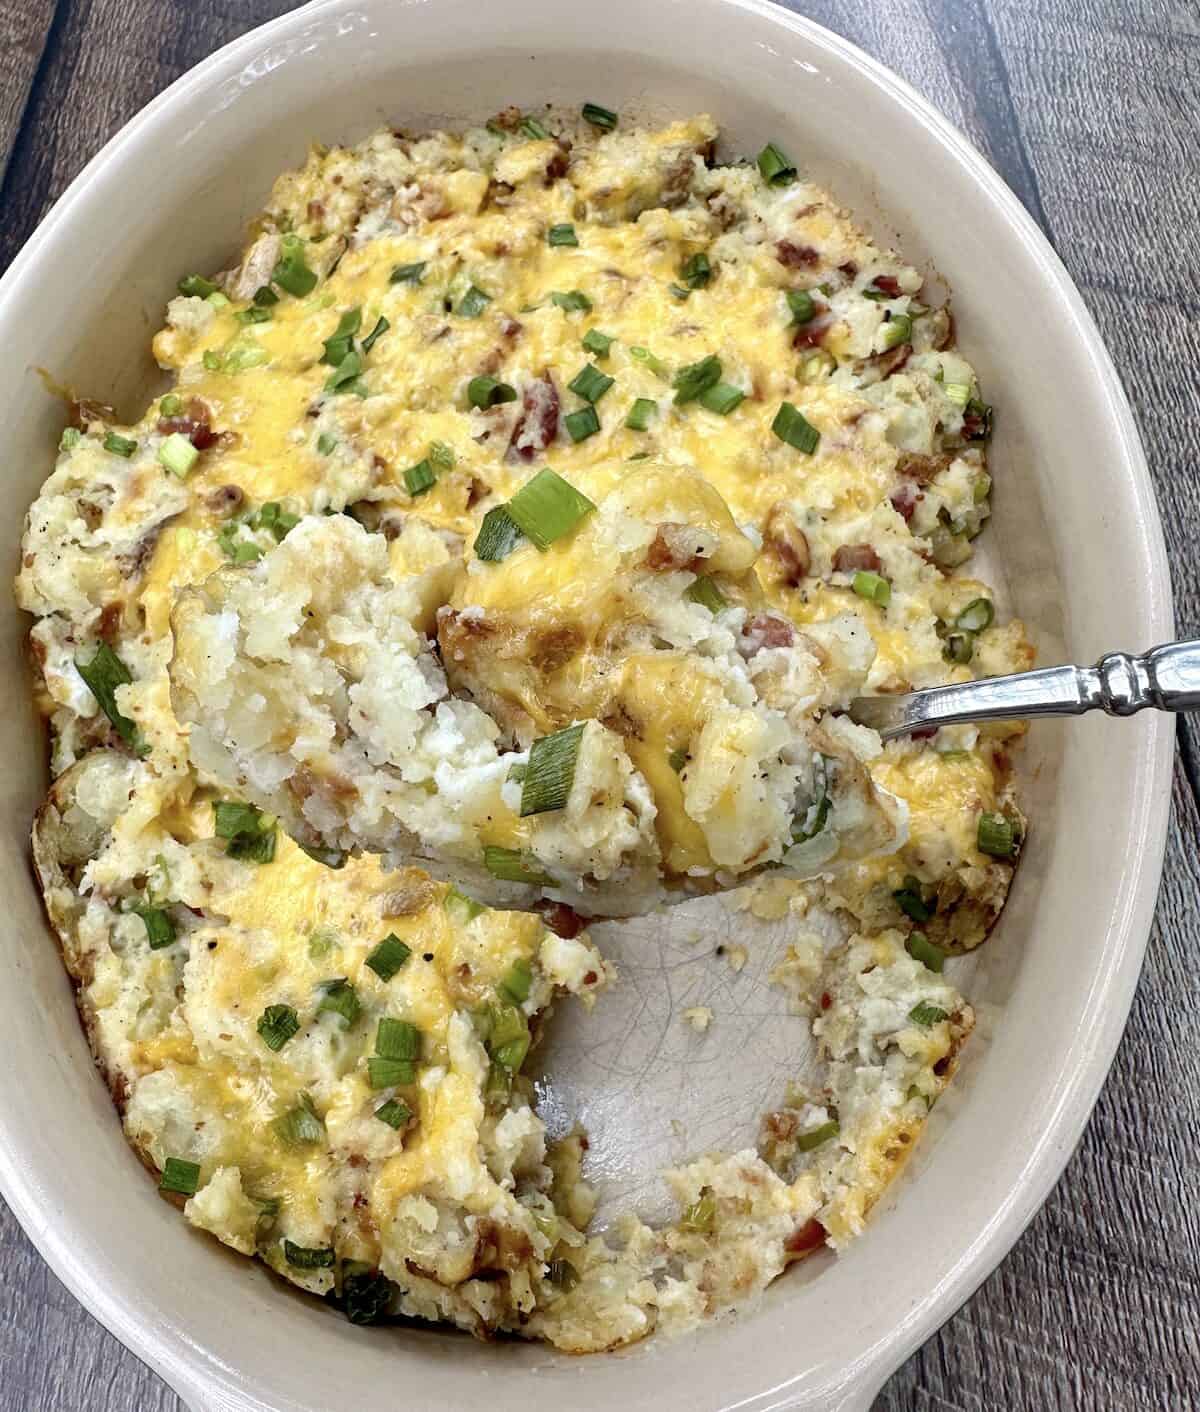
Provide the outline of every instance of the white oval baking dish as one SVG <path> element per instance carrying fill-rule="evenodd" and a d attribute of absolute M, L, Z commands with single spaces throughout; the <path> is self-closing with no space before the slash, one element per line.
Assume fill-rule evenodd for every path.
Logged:
<path fill-rule="evenodd" d="M 527 0 L 480 6 L 477 0 L 320 0 L 236 41 L 185 76 L 126 127 L 72 184 L 0 284 L 0 402 L 10 499 L 3 554 L 15 566 L 22 510 L 48 471 L 63 412 L 38 379 L 37 367 L 91 395 L 132 407 L 154 382 L 147 340 L 180 271 L 219 267 L 277 172 L 301 158 L 307 139 L 355 138 L 382 121 L 479 120 L 508 103 L 596 101 L 652 117 L 707 108 L 724 126 L 727 151 L 752 151 L 774 137 L 872 226 L 953 288 L 961 343 L 998 410 L 992 537 L 1043 659 L 1091 660 L 1106 648 L 1142 648 L 1173 635 L 1168 578 L 1156 508 L 1130 412 L 1096 330 L 1062 266 L 1011 193 L 968 144 L 904 84 L 842 40 L 762 0 L 609 0 L 593 8 Z M 682 1339 L 581 1360 L 517 1343 L 483 1344 L 436 1330 L 358 1330 L 188 1228 L 139 1170 L 92 1066 L 28 868 L 27 827 L 45 788 L 42 736 L 26 700 L 22 645 L 27 626 L 8 599 L 0 615 L 10 706 L 0 727 L 4 773 L 0 1020 L 10 1059 L 0 1094 L 0 1189 L 56 1273 L 99 1319 L 200 1410 L 438 1407 L 505 1412 L 542 1400 L 571 1408 L 865 1408 L 889 1372 L 964 1300 L 1012 1244 L 1058 1177 L 1090 1111 L 1124 1025 L 1154 906 L 1167 818 L 1173 728 L 1165 717 L 1038 726 L 1027 749 L 1032 837 L 1008 908 L 968 988 L 981 1018 L 957 1080 L 863 1240 L 839 1259 L 815 1259 L 776 1284 L 757 1310 Z"/>

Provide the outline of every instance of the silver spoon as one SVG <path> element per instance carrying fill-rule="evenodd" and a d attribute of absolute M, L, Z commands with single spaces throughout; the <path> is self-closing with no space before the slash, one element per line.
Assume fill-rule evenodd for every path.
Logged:
<path fill-rule="evenodd" d="M 1200 640 L 1167 643 L 1139 656 L 1116 652 L 1104 655 L 1094 667 L 1060 666 L 920 690 L 913 693 L 854 698 L 848 714 L 854 722 L 876 729 L 884 739 L 952 724 L 1079 714 L 1098 709 L 1115 716 L 1127 716 L 1148 707 L 1169 711 L 1200 710 Z"/>

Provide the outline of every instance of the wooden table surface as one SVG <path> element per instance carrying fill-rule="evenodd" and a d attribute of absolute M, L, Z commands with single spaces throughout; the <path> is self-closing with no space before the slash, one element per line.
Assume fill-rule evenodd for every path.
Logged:
<path fill-rule="evenodd" d="M 1079 284 L 1118 365 L 1141 426 L 1171 547 L 1180 635 L 1200 630 L 1200 6 L 1188 0 L 801 0 L 792 6 L 874 53 L 931 99 L 985 153 L 1039 222 Z M 883 1409 L 1132 1409 L 1200 1406 L 1200 1009 L 1196 937 L 1200 906 L 1200 722 L 1182 720 L 1174 782 L 1174 815 L 1155 930 L 1127 1032 L 1093 1118 L 1061 1182 L 1012 1253 L 962 1310 L 889 1381 L 876 1407 Z M 0 0 L 0 270 L 7 265 L 60 191 L 107 138 L 181 72 L 251 26 L 293 8 L 293 0 Z M 49 1272 L 0 1202 L 0 1412 L 177 1412 L 183 1405 L 131 1354 L 89 1317 Z"/>

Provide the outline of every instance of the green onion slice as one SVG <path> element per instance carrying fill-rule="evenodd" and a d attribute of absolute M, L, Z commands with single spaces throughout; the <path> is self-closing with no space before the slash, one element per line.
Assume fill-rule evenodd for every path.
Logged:
<path fill-rule="evenodd" d="M 498 506 L 488 511 L 484 516 L 473 547 L 476 557 L 482 561 L 495 562 L 504 559 L 524 536 L 523 532 L 510 516 L 505 506 Z"/>
<path fill-rule="evenodd" d="M 300 1095 L 299 1105 L 278 1117 L 272 1125 L 276 1135 L 286 1146 L 296 1147 L 320 1143 L 325 1137 L 324 1126 L 314 1109 L 310 1095 L 305 1092 Z"/>
<path fill-rule="evenodd" d="M 114 432 L 108 432 L 104 438 L 102 444 L 104 450 L 124 458 L 129 458 L 136 452 L 138 444 L 135 439 L 125 438 Z"/>
<path fill-rule="evenodd" d="M 681 1215 L 679 1223 L 681 1230 L 694 1233 L 705 1234 L 712 1232 L 715 1224 L 717 1210 L 715 1193 L 708 1187 L 704 1187 L 697 1201 L 687 1206 Z"/>
<path fill-rule="evenodd" d="M 795 324 L 804 324 L 811 321 L 815 315 L 817 306 L 810 292 L 806 290 L 787 290 L 786 295 L 786 300 Z"/>
<path fill-rule="evenodd" d="M 658 404 L 651 399 L 638 397 L 633 403 L 626 417 L 624 425 L 631 430 L 642 431 L 647 430 L 650 418 L 658 411 Z"/>
<path fill-rule="evenodd" d="M 180 415 L 183 411 L 183 399 L 177 394 L 171 393 L 164 396 L 160 401 L 159 408 L 161 416 L 169 418 Z"/>
<path fill-rule="evenodd" d="M 352 385 L 362 372 L 362 359 L 358 351 L 351 347 L 330 375 L 325 384 L 325 391 L 348 393 L 353 390 Z"/>
<path fill-rule="evenodd" d="M 912 320 L 907 314 L 895 314 L 883 324 L 883 350 L 887 351 L 910 341 L 912 330 Z"/>
<path fill-rule="evenodd" d="M 688 758 L 688 751 L 681 747 L 670 751 L 668 755 L 668 763 L 673 772 L 677 774 L 681 773 L 687 762 Z"/>
<path fill-rule="evenodd" d="M 387 982 L 404 966 L 411 956 L 411 948 L 394 934 L 389 934 L 366 956 L 365 963 L 382 981 Z"/>
<path fill-rule="evenodd" d="M 682 302 L 687 300 L 690 296 L 692 292 L 688 287 L 672 282 L 668 284 L 669 292 L 677 299 Z"/>
<path fill-rule="evenodd" d="M 319 988 L 322 993 L 317 1008 L 317 1013 L 330 1012 L 339 1015 L 347 1029 L 353 1025 L 359 1016 L 361 1008 L 355 988 L 345 977 L 322 982 Z"/>
<path fill-rule="evenodd" d="M 567 312 L 589 312 L 592 307 L 592 302 L 588 296 L 578 289 L 564 292 L 560 291 L 551 292 L 550 298 L 555 305 Z"/>
<path fill-rule="evenodd" d="M 132 683 L 133 679 L 127 667 L 106 643 L 99 643 L 91 661 L 86 664 L 75 658 L 75 666 L 84 682 L 89 688 L 121 739 L 139 754 L 146 754 L 147 747 L 137 724 L 121 712 L 115 700 L 118 687 Z"/>
<path fill-rule="evenodd" d="M 258 287 L 253 296 L 253 302 L 256 307 L 268 307 L 273 306 L 279 302 L 279 296 L 269 284 Z"/>
<path fill-rule="evenodd" d="M 805 454 L 811 455 L 816 449 L 820 439 L 820 432 L 809 423 L 799 409 L 789 402 L 783 401 L 772 423 L 772 432 L 781 440 Z"/>
<path fill-rule="evenodd" d="M 933 972 L 940 973 L 944 970 L 945 952 L 929 940 L 924 933 L 915 930 L 909 934 L 905 944 L 906 948 L 911 957 Z"/>
<path fill-rule="evenodd" d="M 78 428 L 68 427 L 63 430 L 60 438 L 59 447 L 60 451 L 70 451 L 77 447 L 83 440 L 83 434 Z"/>
<path fill-rule="evenodd" d="M 397 1131 L 406 1126 L 413 1119 L 413 1112 L 403 1100 L 392 1098 L 373 1111 L 375 1117 Z"/>
<path fill-rule="evenodd" d="M 251 305 L 235 314 L 236 321 L 243 325 L 259 324 L 271 321 L 272 315 L 269 308 L 256 305 Z"/>
<path fill-rule="evenodd" d="M 379 1056 L 368 1057 L 368 1077 L 369 1085 L 373 1090 L 411 1084 L 416 1080 L 415 1064 L 411 1061 L 390 1058 Z"/>
<path fill-rule="evenodd" d="M 945 640 L 942 651 L 943 658 L 947 661 L 957 665 L 965 665 L 971 662 L 974 652 L 974 634 L 968 631 L 955 631 L 948 634 Z"/>
<path fill-rule="evenodd" d="M 188 437 L 179 432 L 173 432 L 159 445 L 158 460 L 167 470 L 179 478 L 184 479 L 190 472 L 199 456 L 199 452 Z"/>
<path fill-rule="evenodd" d="M 544 550 L 552 543 L 570 532 L 586 516 L 596 509 L 594 503 L 552 470 L 546 467 L 524 485 L 510 500 L 507 507 L 508 515 L 539 550 Z M 588 412 L 595 419 L 594 409 L 590 407 L 575 415 L 581 416 Z"/>
<path fill-rule="evenodd" d="M 768 143 L 757 156 L 757 166 L 763 178 L 769 185 L 781 186 L 789 183 L 797 177 L 797 170 L 790 160 L 776 144 Z"/>
<path fill-rule="evenodd" d="M 336 368 L 353 348 L 353 336 L 358 333 L 361 326 L 361 308 L 355 307 L 342 314 L 334 332 L 323 344 L 323 352 L 321 361 Z"/>
<path fill-rule="evenodd" d="M 453 469 L 456 463 L 456 456 L 454 450 L 447 444 L 438 440 L 429 443 L 428 458 L 433 466 L 440 471 Z"/>
<path fill-rule="evenodd" d="M 318 437 L 316 444 L 317 453 L 326 456 L 332 453 L 337 445 L 337 438 L 332 433 L 326 432 L 322 432 Z"/>
<path fill-rule="evenodd" d="M 407 1021 L 384 1016 L 379 1022 L 376 1038 L 376 1054 L 382 1058 L 415 1062 L 421 1058 L 422 1038 L 419 1028 Z"/>
<path fill-rule="evenodd" d="M 145 926 L 150 950 L 162 949 L 174 943 L 177 938 L 176 927 L 168 913 L 163 909 L 143 904 L 135 904 L 129 909 L 141 918 Z"/>
<path fill-rule="evenodd" d="M 232 858 L 266 864 L 274 859 L 276 848 L 277 822 L 273 816 L 265 814 L 253 805 L 231 801 L 214 801 L 215 833 L 217 837 L 227 840 L 227 855 Z"/>
<path fill-rule="evenodd" d="M 524 135 L 533 140 L 547 140 L 551 135 L 541 122 L 532 117 L 524 117 L 519 125 L 519 129 Z"/>
<path fill-rule="evenodd" d="M 615 379 L 599 370 L 594 364 L 586 364 L 568 385 L 569 389 L 584 400 L 593 404 L 599 401 L 605 393 L 614 383 Z"/>
<path fill-rule="evenodd" d="M 428 459 L 424 459 L 413 466 L 405 469 L 403 477 L 406 488 L 411 496 L 415 497 L 428 491 L 435 483 L 437 478 L 436 473 Z"/>
<path fill-rule="evenodd" d="M 180 1158 L 168 1157 L 165 1161 L 161 1174 L 159 1186 L 159 1191 L 182 1194 L 189 1197 L 195 1194 L 199 1185 L 200 1168 L 199 1164 Z"/>
<path fill-rule="evenodd" d="M 492 298 L 473 283 L 463 295 L 455 311 L 460 317 L 473 319 L 480 316 Z"/>
<path fill-rule="evenodd" d="M 417 285 L 422 284 L 424 273 L 428 264 L 427 260 L 394 266 L 389 278 L 389 283 L 409 283 Z"/>
<path fill-rule="evenodd" d="M 746 395 L 741 389 L 731 384 L 720 382 L 702 392 L 698 399 L 701 406 L 720 415 L 727 415 L 739 405 Z"/>
<path fill-rule="evenodd" d="M 853 591 L 859 596 L 883 608 L 889 604 L 891 595 L 891 585 L 886 579 L 873 571 L 859 570 L 855 572 L 852 584 Z"/>
<path fill-rule="evenodd" d="M 612 344 L 615 340 L 614 336 L 605 334 L 597 329 L 591 329 L 584 336 L 582 340 L 582 346 L 598 358 L 603 358 L 607 356 Z"/>
<path fill-rule="evenodd" d="M 282 241 L 281 256 L 272 273 L 272 281 L 294 296 L 303 297 L 311 293 L 317 282 L 317 275 L 307 265 L 304 254 L 304 241 L 293 235 L 285 235 Z"/>
<path fill-rule="evenodd" d="M 728 606 L 728 602 L 716 583 L 710 576 L 700 575 L 685 592 L 685 598 L 706 608 L 715 615 Z"/>
<path fill-rule="evenodd" d="M 683 404 L 697 398 L 704 392 L 718 383 L 722 369 L 721 360 L 715 355 L 709 355 L 697 362 L 681 368 L 674 376 L 675 400 L 676 404 Z"/>
<path fill-rule="evenodd" d="M 618 120 L 618 113 L 588 101 L 582 108 L 582 115 L 585 120 L 594 126 L 605 131 L 609 131 L 616 127 Z"/>
<path fill-rule="evenodd" d="M 295 1268 L 310 1270 L 334 1267 L 335 1259 L 334 1248 L 310 1248 L 297 1245 L 285 1238 L 283 1242 L 284 1255 L 288 1264 Z"/>
<path fill-rule="evenodd" d="M 584 723 L 578 723 L 533 742 L 522 786 L 520 816 L 524 817 L 560 809 L 566 805 L 573 782 L 584 727 Z"/>
<path fill-rule="evenodd" d="M 512 386 L 488 376 L 476 376 L 468 382 L 468 399 L 471 406 L 481 409 L 486 409 L 499 404 L 511 402 L 517 400 L 517 392 Z"/>
<path fill-rule="evenodd" d="M 218 291 L 218 286 L 213 282 L 197 274 L 191 274 L 180 279 L 177 288 L 180 294 L 191 297 L 208 298 L 208 296 Z"/>
<path fill-rule="evenodd" d="M 929 1028 L 936 1024 L 949 1019 L 949 1012 L 928 1002 L 921 1001 L 908 1012 L 908 1019 L 915 1024 L 925 1028 Z"/>
<path fill-rule="evenodd" d="M 797 1134 L 796 1144 L 799 1151 L 806 1152 L 814 1150 L 839 1134 L 840 1128 L 837 1119 L 831 1119 L 825 1123 Z"/>
<path fill-rule="evenodd" d="M 977 830 L 977 844 L 979 851 L 998 858 L 1009 859 L 1015 856 L 1017 843 L 1016 833 L 1012 822 L 1003 814 L 992 812 L 982 812 L 979 818 Z"/>
<path fill-rule="evenodd" d="M 685 259 L 680 268 L 680 277 L 684 285 L 693 290 L 705 287 L 711 279 L 712 269 L 707 254 L 703 252 L 698 252 Z"/>
<path fill-rule="evenodd" d="M 446 912 L 458 922 L 464 926 L 488 909 L 483 905 L 451 886 L 445 897 L 443 905 Z"/>
<path fill-rule="evenodd" d="M 971 388 L 970 384 L 964 383 L 944 383 L 941 390 L 945 397 L 960 408 L 965 409 L 970 400 Z"/>
<path fill-rule="evenodd" d="M 924 924 L 934 916 L 936 908 L 926 901 L 920 880 L 912 875 L 906 875 L 903 880 L 903 886 L 892 893 L 893 898 L 902 912 L 917 924 Z"/>
<path fill-rule="evenodd" d="M 573 224 L 567 223 L 552 225 L 547 232 L 547 242 L 550 247 L 576 247 L 579 243 Z"/>
<path fill-rule="evenodd" d="M 532 971 L 529 961 L 523 957 L 514 962 L 497 987 L 498 993 L 506 1000 L 516 1006 L 522 1006 L 531 993 L 533 978 Z"/>
<path fill-rule="evenodd" d="M 980 597 L 969 602 L 955 619 L 955 626 L 962 630 L 974 633 L 982 632 L 991 625 L 994 619 L 994 606 L 990 598 Z"/>
<path fill-rule="evenodd" d="M 640 346 L 631 346 L 629 350 L 630 356 L 645 366 L 656 375 L 665 380 L 670 377 L 670 371 L 667 365 L 649 350 Z"/>
<path fill-rule="evenodd" d="M 380 336 L 390 328 L 390 324 L 386 317 L 381 315 L 369 334 L 362 340 L 361 349 L 363 354 L 369 353 L 374 344 Z"/>
<path fill-rule="evenodd" d="M 274 1052 L 280 1051 L 288 1041 L 299 1031 L 300 1023 L 297 1011 L 291 1006 L 284 1004 L 276 1004 L 265 1008 L 257 1024 L 257 1031 L 268 1048 Z"/>
<path fill-rule="evenodd" d="M 552 880 L 542 871 L 537 859 L 516 850 L 490 845 L 484 848 L 483 859 L 485 867 L 492 876 L 500 880 L 544 886 L 549 886 Z"/>

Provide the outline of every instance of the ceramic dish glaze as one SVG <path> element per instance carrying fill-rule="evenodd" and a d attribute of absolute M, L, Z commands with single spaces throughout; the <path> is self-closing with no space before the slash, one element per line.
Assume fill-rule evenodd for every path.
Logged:
<path fill-rule="evenodd" d="M 688 0 L 687 5 L 613 0 L 596 12 L 531 0 L 484 8 L 470 0 L 319 0 L 214 54 L 147 108 L 83 172 L 0 283 L 0 401 L 13 506 L 28 504 L 49 469 L 63 414 L 36 371 L 122 407 L 138 405 L 158 384 L 144 348 L 181 271 L 220 268 L 278 171 L 301 160 L 307 139 L 352 140 L 389 119 L 414 127 L 482 119 L 507 104 L 603 102 L 650 122 L 706 109 L 721 123 L 726 152 L 753 151 L 775 138 L 869 227 L 953 291 L 960 341 L 998 410 L 992 542 L 1043 662 L 1092 659 L 1111 647 L 1142 648 L 1173 635 L 1167 573 L 1155 506 L 1131 416 L 1097 334 L 1064 270 L 1015 199 L 963 139 L 900 82 L 838 38 L 759 0 Z M 405 1401 L 502 1412 L 541 1397 L 572 1408 L 865 1408 L 888 1373 L 966 1297 L 1012 1244 L 1056 1179 L 1088 1115 L 1123 1027 L 1150 923 L 1165 836 L 1172 734 L 1166 718 L 1038 725 L 1026 746 L 1024 795 L 1032 836 L 1004 916 L 965 986 L 980 1018 L 954 1087 L 937 1109 L 903 1178 L 889 1190 L 864 1237 L 837 1260 L 823 1254 L 776 1283 L 757 1310 L 682 1338 L 582 1360 L 515 1343 L 480 1344 L 445 1331 L 356 1329 L 185 1227 L 138 1167 L 93 1068 L 28 866 L 28 823 L 45 790 L 43 741 L 25 693 L 23 617 L 10 605 L 0 616 L 12 707 L 0 729 L 7 769 L 0 869 L 8 909 L 0 934 L 0 1018 L 13 1060 L 0 1094 L 0 1189 L 48 1261 L 84 1304 L 198 1409 L 381 1409 Z M 745 1128 L 712 1115 L 762 1112 L 794 1039 L 783 1012 L 715 1025 L 703 1066 L 671 1039 L 677 1017 L 665 978 L 682 926 L 651 918 L 599 942 L 617 952 L 640 1005 L 633 1043 L 654 1046 L 643 1080 L 633 1085 L 574 1035 L 551 1041 L 542 1103 L 548 1119 L 582 1117 L 604 1155 L 596 1174 L 605 1202 L 653 1211 L 654 1171 L 678 1157 L 662 1113 L 680 1111 L 690 1149 L 744 1142 Z M 755 1063 L 733 1063 L 748 1023 L 780 1043 L 755 1046 Z M 5 529 L 7 561 L 15 568 L 21 517 Z"/>

